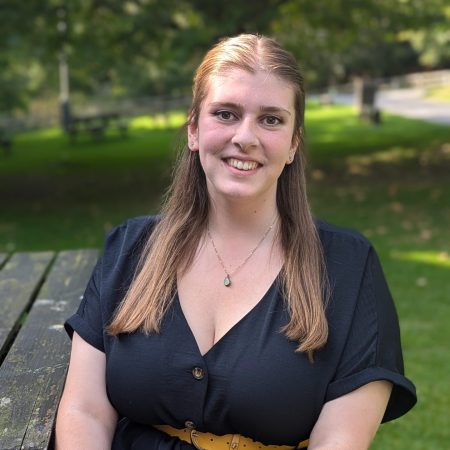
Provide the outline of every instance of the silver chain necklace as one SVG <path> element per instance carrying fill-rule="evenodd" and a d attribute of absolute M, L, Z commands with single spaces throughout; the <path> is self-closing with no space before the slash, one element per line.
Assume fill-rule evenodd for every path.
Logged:
<path fill-rule="evenodd" d="M 210 240 L 217 258 L 225 273 L 225 277 L 223 281 L 224 286 L 227 287 L 231 286 L 231 277 L 235 275 L 249 260 L 260 246 L 275 224 L 276 218 L 275 219 L 266 231 L 260 240 L 247 257 L 243 261 L 243 262 L 236 267 L 231 273 L 227 269 L 217 249 L 208 227 L 206 230 L 208 237 Z"/>

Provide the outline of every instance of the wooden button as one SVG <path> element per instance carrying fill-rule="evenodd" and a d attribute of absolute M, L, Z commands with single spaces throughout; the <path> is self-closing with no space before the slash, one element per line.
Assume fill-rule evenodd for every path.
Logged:
<path fill-rule="evenodd" d="M 195 379 L 200 380 L 204 378 L 204 372 L 202 368 L 198 367 L 194 367 L 192 370 L 192 374 Z"/>

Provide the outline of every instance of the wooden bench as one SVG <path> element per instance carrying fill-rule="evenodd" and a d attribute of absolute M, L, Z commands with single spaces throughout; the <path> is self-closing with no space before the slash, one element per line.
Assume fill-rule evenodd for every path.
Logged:
<path fill-rule="evenodd" d="M 53 449 L 53 433 L 56 411 L 63 388 L 69 360 L 70 342 L 63 328 L 64 320 L 76 310 L 98 256 L 97 250 L 62 251 L 60 252 L 18 253 L 10 255 L 0 254 L 0 449 Z"/>
<path fill-rule="evenodd" d="M 2 147 L 5 156 L 11 156 L 12 138 L 11 134 L 6 128 L 0 127 L 0 128 L 0 147 Z"/>
<path fill-rule="evenodd" d="M 100 141 L 108 128 L 115 128 L 119 133 L 121 137 L 126 137 L 128 128 L 128 124 L 120 113 L 105 113 L 93 115 L 77 116 L 71 117 L 67 130 L 66 130 L 70 137 L 72 142 L 74 142 L 78 134 L 85 132 L 90 133 L 94 141 Z"/>

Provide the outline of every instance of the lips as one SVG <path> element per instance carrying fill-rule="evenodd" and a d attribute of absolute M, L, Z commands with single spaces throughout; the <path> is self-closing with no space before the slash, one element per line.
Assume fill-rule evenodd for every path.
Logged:
<path fill-rule="evenodd" d="M 259 164 L 255 161 L 243 161 L 233 158 L 228 158 L 227 160 L 226 158 L 226 163 L 232 167 L 233 167 L 240 170 L 247 171 L 253 170 L 257 168 Z"/>

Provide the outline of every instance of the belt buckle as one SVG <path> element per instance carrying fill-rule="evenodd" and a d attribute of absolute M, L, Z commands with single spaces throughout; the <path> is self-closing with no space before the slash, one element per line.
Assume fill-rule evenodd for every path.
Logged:
<path fill-rule="evenodd" d="M 238 434 L 233 434 L 232 437 L 231 441 L 230 446 L 229 448 L 232 450 L 237 450 L 239 447 L 240 435 Z"/>
<path fill-rule="evenodd" d="M 201 450 L 206 450 L 199 446 L 199 445 L 196 440 L 197 434 L 196 430 L 195 429 L 191 429 L 190 434 L 191 443 L 193 444 L 196 449 Z"/>
<path fill-rule="evenodd" d="M 198 450 L 207 450 L 200 446 L 200 445 L 197 441 L 197 436 L 198 438 L 197 432 L 195 429 L 191 429 L 190 432 L 190 439 L 193 446 Z M 229 449 L 232 450 L 238 450 L 239 448 L 240 435 L 236 434 L 233 434 L 231 440 L 229 444 Z"/>

